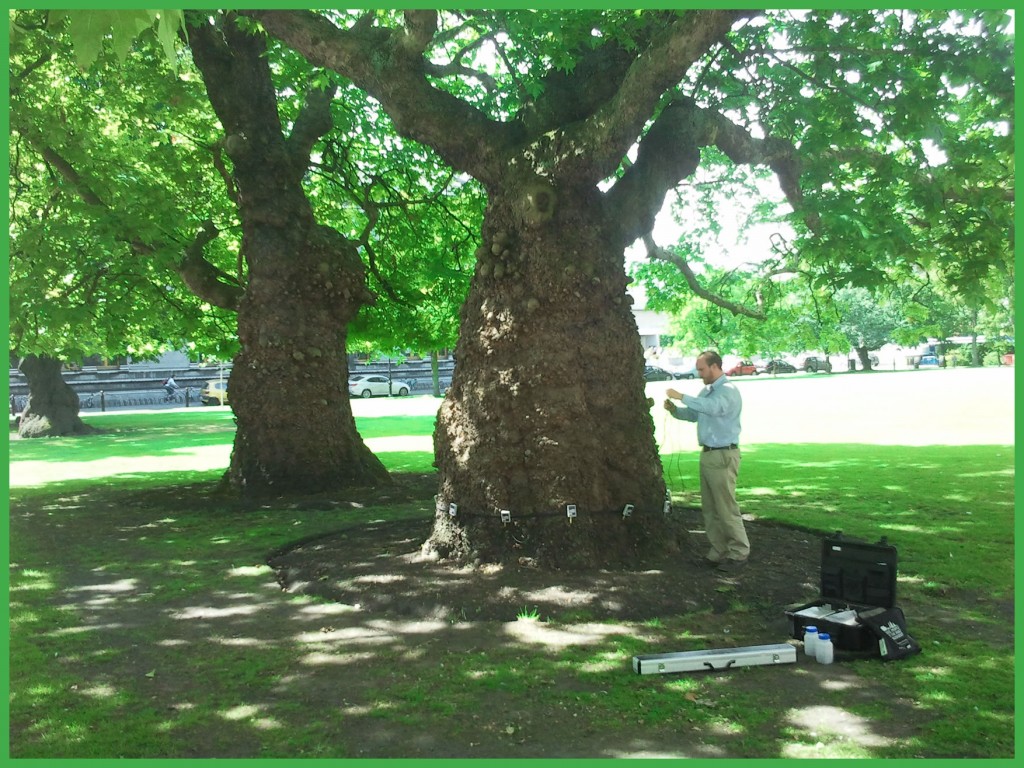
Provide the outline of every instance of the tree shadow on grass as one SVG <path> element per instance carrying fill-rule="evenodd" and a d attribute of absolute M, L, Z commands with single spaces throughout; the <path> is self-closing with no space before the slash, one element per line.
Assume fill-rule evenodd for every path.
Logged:
<path fill-rule="evenodd" d="M 936 754 L 928 742 L 929 721 L 940 711 L 899 693 L 922 664 L 954 667 L 955 659 L 933 654 L 892 669 L 888 684 L 864 676 L 878 661 L 845 660 L 828 668 L 809 663 L 687 675 L 635 676 L 632 655 L 785 641 L 782 604 L 815 594 L 820 543 L 812 533 L 751 520 L 751 536 L 759 545 L 750 569 L 731 579 L 718 579 L 687 555 L 632 571 L 553 575 L 526 568 L 466 571 L 417 558 L 433 509 L 431 476 L 399 477 L 394 489 L 273 502 L 229 502 L 212 492 L 213 485 L 101 488 L 70 484 L 50 495 L 34 492 L 15 500 L 11 514 L 12 590 L 11 750 L 16 757 L 341 757 L 528 758 L 878 756 Z M 960 754 L 986 754 L 981 741 L 960 746 Z M 696 513 L 679 513 L 699 541 Z M 999 710 L 981 713 L 998 726 Z"/>

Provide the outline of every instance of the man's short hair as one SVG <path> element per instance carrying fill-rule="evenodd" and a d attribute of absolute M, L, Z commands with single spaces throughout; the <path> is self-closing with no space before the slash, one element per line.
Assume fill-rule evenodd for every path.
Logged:
<path fill-rule="evenodd" d="M 704 359 L 706 363 L 709 367 L 716 366 L 722 369 L 723 361 L 720 355 L 715 350 L 706 350 L 699 355 L 699 357 Z"/>

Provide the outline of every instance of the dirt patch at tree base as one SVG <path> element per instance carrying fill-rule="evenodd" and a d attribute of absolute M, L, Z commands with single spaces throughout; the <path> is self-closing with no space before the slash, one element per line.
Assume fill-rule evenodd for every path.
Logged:
<path fill-rule="evenodd" d="M 430 533 L 429 478 L 406 478 L 387 490 L 275 502 L 226 501 L 209 486 L 173 486 L 134 494 L 67 498 L 60 514 L 29 500 L 11 509 L 17 568 L 59 570 L 62 587 L 53 596 L 67 625 L 39 637 L 62 668 L 73 669 L 76 689 L 58 692 L 73 714 L 83 691 L 118 685 L 137 702 L 159 703 L 177 725 L 167 745 L 139 743 L 136 756 L 223 757 L 481 758 L 806 757 L 891 754 L 910 740 L 926 746 L 933 711 L 887 680 L 905 667 L 837 653 L 837 664 L 821 666 L 798 650 L 796 663 L 674 675 L 636 675 L 629 655 L 789 642 L 785 606 L 818 596 L 822 533 L 752 519 L 746 521 L 753 549 L 747 569 L 721 576 L 702 562 L 705 542 L 697 509 L 675 511 L 689 538 L 685 551 L 622 570 L 546 571 L 526 564 L 458 565 L 422 558 L 420 548 Z M 899 598 L 915 635 L 925 641 L 930 626 L 947 626 L 960 637 L 991 637 L 991 623 L 966 620 L 960 593 L 942 596 L 913 588 Z M 295 732 L 296 743 L 265 742 L 276 732 L 218 716 L 189 721 L 197 702 L 214 712 L 218 702 L 245 702 Z M 91 665 L 61 653 L 62 633 L 89 629 L 90 647 L 120 651 Z M 12 739 L 22 756 L 53 754 L 34 734 L 35 721 L 25 716 L 12 722 Z M 423 514 L 404 521 L 376 521 L 362 508 L 386 504 L 422 509 Z M 255 690 L 234 672 L 252 665 L 271 682 Z M 318 534 L 288 543 L 293 526 L 307 526 Z M 942 744 L 934 755 L 923 745 L 924 756 L 952 756 Z M 112 541 L 118 542 L 118 560 L 106 551 Z M 317 601 L 289 599 L 298 594 L 318 595 Z M 176 542 L 188 539 L 187 558 Z M 116 730 L 115 718 L 101 728 Z"/>
<path fill-rule="evenodd" d="M 706 546 L 701 532 L 695 529 L 700 512 L 692 509 L 676 513 L 691 530 L 691 551 L 649 559 L 636 568 L 563 571 L 544 570 L 525 562 L 517 564 L 459 564 L 432 559 L 421 554 L 421 546 L 430 532 L 430 520 L 369 523 L 286 545 L 267 558 L 284 590 L 312 595 L 380 615 L 458 621 L 510 621 L 526 615 L 552 621 L 613 620 L 639 622 L 704 611 L 723 614 L 740 600 L 762 620 L 775 619 L 784 628 L 784 606 L 815 597 L 819 590 L 821 535 L 753 520 L 746 522 L 753 550 L 745 568 L 734 574 L 721 574 L 702 559 Z"/>
<path fill-rule="evenodd" d="M 297 541 L 276 551 L 268 559 L 283 590 L 352 606 L 362 615 L 412 621 L 442 621 L 478 629 L 444 637 L 446 652 L 477 652 L 501 645 L 501 632 L 524 635 L 551 648 L 588 644 L 587 632 L 609 633 L 619 621 L 624 632 L 651 634 L 669 644 L 674 633 L 654 630 L 658 622 L 693 623 L 694 633 L 708 635 L 715 648 L 790 642 L 790 631 L 784 608 L 819 595 L 822 534 L 755 520 L 746 521 L 753 551 L 746 567 L 736 574 L 721 574 L 702 560 L 707 545 L 699 526 L 700 510 L 689 509 L 676 512 L 690 529 L 690 552 L 650 559 L 635 569 L 550 572 L 528 564 L 460 565 L 425 558 L 419 550 L 430 531 L 430 520 L 378 522 Z M 925 719 L 914 703 L 867 683 L 848 662 L 866 661 L 867 655 L 837 652 L 834 666 L 818 665 L 798 648 L 797 663 L 780 668 L 762 667 L 695 674 L 716 678 L 722 687 L 704 685 L 688 705 L 713 710 L 734 698 L 756 697 L 767 711 L 791 714 L 793 731 L 817 736 L 826 744 L 845 743 L 860 749 L 883 749 L 911 736 Z M 587 699 L 579 679 L 571 676 L 547 682 L 565 691 L 565 720 L 550 722 L 523 708 L 502 712 L 501 719 L 492 721 L 485 713 L 471 714 L 477 733 L 467 741 L 469 748 L 451 754 L 465 756 L 570 757 L 593 753 L 622 758 L 673 757 L 727 757 L 743 753 L 743 747 L 705 732 L 702 717 L 668 726 L 651 726 L 638 711 L 637 732 L 623 742 L 621 732 L 566 733 L 574 692 Z M 408 744 L 391 743 L 396 734 L 385 728 L 370 735 L 364 755 L 378 757 L 439 756 L 446 753 L 437 744 L 410 753 Z M 874 702 L 882 698 L 892 717 L 872 722 L 848 713 L 843 707 Z M 792 757 L 815 757 L 823 747 L 812 742 L 792 745 Z M 660 675 L 644 677 L 623 669 L 640 686 L 661 684 Z M 823 693 L 842 690 L 840 707 Z M 687 650 L 678 640 L 662 652 Z M 748 726 L 767 733 L 779 725 Z"/>

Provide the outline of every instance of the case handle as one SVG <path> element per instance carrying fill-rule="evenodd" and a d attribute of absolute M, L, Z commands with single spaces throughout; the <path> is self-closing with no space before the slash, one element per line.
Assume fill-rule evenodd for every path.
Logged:
<path fill-rule="evenodd" d="M 705 661 L 703 665 L 709 669 L 709 670 L 716 671 L 716 669 L 728 669 L 735 664 L 736 659 L 730 659 L 726 664 L 718 668 L 717 668 L 710 662 Z"/>

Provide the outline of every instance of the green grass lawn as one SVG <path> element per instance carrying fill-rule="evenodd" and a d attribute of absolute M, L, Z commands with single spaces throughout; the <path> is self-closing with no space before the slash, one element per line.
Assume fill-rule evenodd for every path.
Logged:
<path fill-rule="evenodd" d="M 855 749 L 840 740 L 823 744 L 794 726 L 790 744 L 759 735 L 759 725 L 774 717 L 760 698 L 734 690 L 717 708 L 690 707 L 680 722 L 681 704 L 714 697 L 717 684 L 686 676 L 640 684 L 621 670 L 632 654 L 663 651 L 643 636 L 684 637 L 692 627 L 672 616 L 657 625 L 611 636 L 583 651 L 568 648 L 549 654 L 514 645 L 476 652 L 405 647 L 382 638 L 373 648 L 386 669 L 367 699 L 378 703 L 363 722 L 428 731 L 434 724 L 521 698 L 552 706 L 571 706 L 598 735 L 639 723 L 642 730 L 691 728 L 723 734 L 741 754 L 771 757 L 1007 757 L 1014 753 L 1014 521 L 1013 373 L 1005 370 L 923 372 L 741 381 L 746 411 L 739 498 L 745 514 L 822 533 L 836 531 L 867 539 L 885 536 L 900 549 L 899 603 L 907 610 L 912 633 L 916 614 L 943 617 L 920 636 L 926 652 L 907 662 L 850 666 L 865 684 L 883 686 L 914 705 L 922 735 L 899 746 Z M 267 593 L 268 568 L 260 561 L 282 542 L 338 528 L 339 521 L 429 518 L 433 499 L 358 500 L 339 513 L 295 509 L 286 503 L 214 509 L 189 503 L 191 493 L 210 489 L 227 465 L 234 430 L 230 412 L 222 408 L 91 415 L 85 419 L 105 431 L 88 437 L 11 442 L 11 723 L 18 723 L 19 743 L 11 745 L 18 757 L 188 756 L 191 741 L 225 756 L 359 757 L 352 738 L 339 736 L 347 717 L 276 700 L 282 687 L 297 679 L 316 688 L 316 676 L 305 677 L 296 658 L 315 644 L 311 639 L 247 645 L 258 632 L 246 622 L 265 608 L 255 596 Z M 360 434 L 392 472 L 431 472 L 430 437 L 437 403 L 425 397 L 354 404 Z M 126 627 L 119 644 L 117 627 L 104 627 L 105 605 L 134 600 L 165 607 L 170 617 L 201 609 L 220 616 L 200 657 L 172 633 L 176 624 Z M 674 501 L 695 504 L 699 498 L 693 432 L 685 432 L 652 411 Z M 86 531 L 95 513 L 117 516 L 116 537 L 82 549 L 75 531 Z M 204 699 L 175 689 L 174 665 L 195 667 L 209 683 Z M 89 625 L 61 599 L 72 588 L 97 590 L 89 605 L 96 622 Z M 893 716 L 876 705 L 849 706 L 868 722 Z M 329 627 L 332 609 L 303 602 L 296 610 L 326 617 L 313 626 Z M 436 660 L 408 679 L 399 669 L 424 655 Z M 971 394 L 980 387 L 987 393 L 981 408 Z M 121 679 L 124 669 L 135 669 L 130 682 Z"/>

